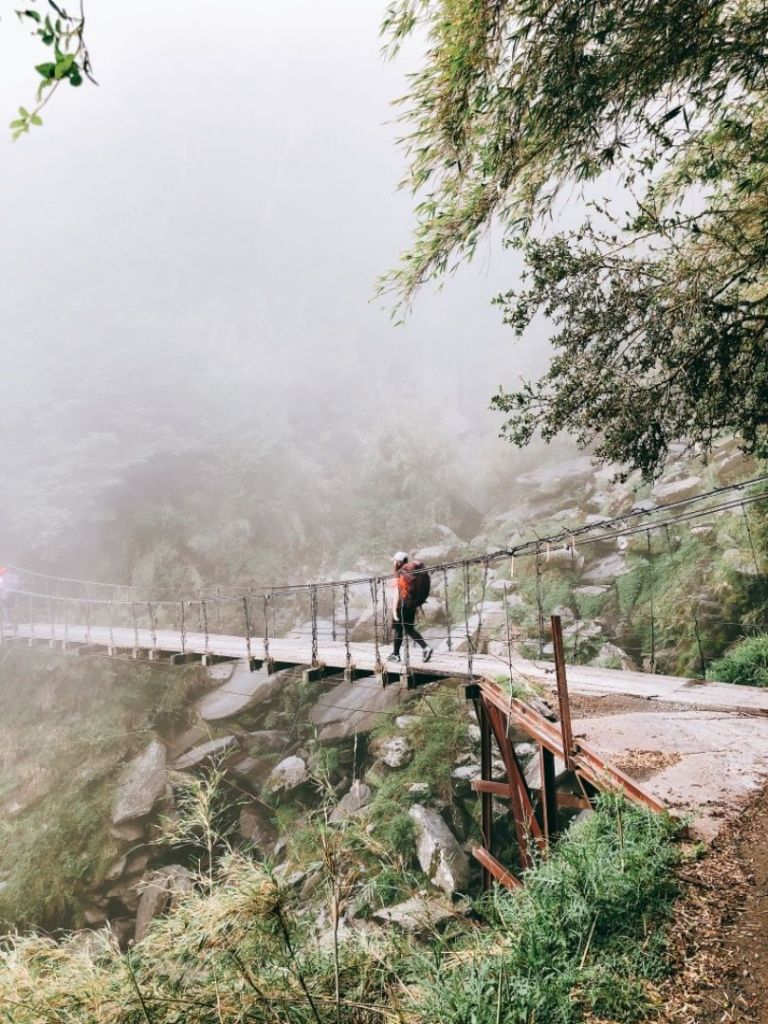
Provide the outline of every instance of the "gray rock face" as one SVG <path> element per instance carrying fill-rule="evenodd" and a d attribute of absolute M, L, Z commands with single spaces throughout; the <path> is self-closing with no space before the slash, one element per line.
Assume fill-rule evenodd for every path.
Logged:
<path fill-rule="evenodd" d="M 203 743 L 193 748 L 175 760 L 172 767 L 176 770 L 187 770 L 198 766 L 207 760 L 214 759 L 225 755 L 238 745 L 234 735 L 229 735 Z"/>
<path fill-rule="evenodd" d="M 424 898 L 415 896 L 401 903 L 375 911 L 372 916 L 376 920 L 387 925 L 394 925 L 409 933 L 414 934 L 427 932 L 457 915 L 453 906 L 434 898 Z"/>
<path fill-rule="evenodd" d="M 375 676 L 350 683 L 343 682 L 320 697 L 309 713 L 310 722 L 320 727 L 319 739 L 322 743 L 369 731 L 382 722 L 381 712 L 395 708 L 399 705 L 401 696 L 398 686 L 382 687 L 381 682 Z"/>
<path fill-rule="evenodd" d="M 523 474 L 517 478 L 517 483 L 533 497 L 540 499 L 556 497 L 565 491 L 571 492 L 592 486 L 594 477 L 594 469 L 588 457 L 579 457 L 574 459 Z"/>
<path fill-rule="evenodd" d="M 171 908 L 180 897 L 191 892 L 194 887 L 193 877 L 187 869 L 180 865 L 169 865 L 153 873 L 148 880 L 146 887 L 140 897 L 136 918 L 135 941 L 140 942 L 148 932 L 153 919 Z"/>
<path fill-rule="evenodd" d="M 410 761 L 413 752 L 407 739 L 403 736 L 395 736 L 386 740 L 376 748 L 377 755 L 384 764 L 391 768 L 398 768 L 402 767 Z"/>
<path fill-rule="evenodd" d="M 419 804 L 414 804 L 408 813 L 415 825 L 417 836 L 417 854 L 421 867 L 433 884 L 450 895 L 467 887 L 469 880 L 469 861 L 455 837 L 443 820 L 436 812 Z"/>
<path fill-rule="evenodd" d="M 269 792 L 290 791 L 308 781 L 309 777 L 306 762 L 299 756 L 290 756 L 279 762 L 271 772 L 266 783 L 266 788 Z"/>
<path fill-rule="evenodd" d="M 285 682 L 285 673 L 280 672 L 270 675 L 264 670 L 251 672 L 246 661 L 238 661 L 228 679 L 221 685 L 198 700 L 196 704 L 197 713 L 206 721 L 219 721 L 241 713 L 260 703 L 269 700 Z"/>
<path fill-rule="evenodd" d="M 144 817 L 150 813 L 158 800 L 164 795 L 166 786 L 166 754 L 165 747 L 157 741 L 152 741 L 144 751 L 124 768 L 117 783 L 117 790 L 113 807 L 112 822 L 115 826 Z"/>
<path fill-rule="evenodd" d="M 265 759 L 251 756 L 247 756 L 232 765 L 231 771 L 254 787 L 258 787 L 269 775 L 271 770 L 271 766 L 269 761 Z"/>
<path fill-rule="evenodd" d="M 370 803 L 372 795 L 372 789 L 361 781 L 356 780 L 346 795 L 342 798 L 334 809 L 330 817 L 330 822 L 336 824 L 356 815 L 359 811 L 363 809 Z"/>
<path fill-rule="evenodd" d="M 691 497 L 703 489 L 703 479 L 698 476 L 689 476 L 681 479 L 659 483 L 652 489 L 651 496 L 656 502 L 666 503 Z"/>
<path fill-rule="evenodd" d="M 245 806 L 240 810 L 239 825 L 239 832 L 241 837 L 260 851 L 266 852 L 272 848 L 277 837 L 275 830 L 264 811 L 257 807 Z"/>
<path fill-rule="evenodd" d="M 584 582 L 592 584 L 603 584 L 629 572 L 631 568 L 627 563 L 626 556 L 622 553 L 615 553 L 592 564 L 583 576 Z"/>
<path fill-rule="evenodd" d="M 286 732 L 279 730 L 258 730 L 247 734 L 243 741 L 245 747 L 253 754 L 257 754 L 267 752 L 277 752 L 282 750 L 288 742 L 289 737 Z"/>

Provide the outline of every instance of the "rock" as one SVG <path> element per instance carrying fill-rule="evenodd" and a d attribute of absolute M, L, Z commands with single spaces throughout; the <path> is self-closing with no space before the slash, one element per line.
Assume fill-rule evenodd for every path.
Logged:
<path fill-rule="evenodd" d="M 103 881 L 108 882 L 114 882 L 121 878 L 125 872 L 127 864 L 127 856 L 122 856 L 113 862 L 107 869 L 103 877 Z"/>
<path fill-rule="evenodd" d="M 625 554 L 620 552 L 608 556 L 590 565 L 589 569 L 583 574 L 583 580 L 590 584 L 601 584 L 612 581 L 616 578 L 632 571 L 627 562 Z"/>
<path fill-rule="evenodd" d="M 716 536 L 716 530 L 714 526 L 708 525 L 699 525 L 691 528 L 690 531 L 691 535 L 703 540 L 714 540 Z"/>
<path fill-rule="evenodd" d="M 566 623 L 574 621 L 575 617 L 574 613 L 571 608 L 563 605 L 552 608 L 551 615 L 555 616 L 559 616 L 562 622 Z"/>
<path fill-rule="evenodd" d="M 429 784 L 425 783 L 419 783 L 417 782 L 410 785 L 407 791 L 410 797 L 417 799 L 425 798 L 428 797 L 430 790 Z"/>
<path fill-rule="evenodd" d="M 757 462 L 753 457 L 737 451 L 726 455 L 712 463 L 713 474 L 717 483 L 722 484 L 728 484 L 747 479 L 755 474 L 757 467 Z"/>
<path fill-rule="evenodd" d="M 410 761 L 413 753 L 412 749 L 407 739 L 403 736 L 395 736 L 376 744 L 374 748 L 377 755 L 384 764 L 391 768 L 398 768 L 402 767 Z"/>
<path fill-rule="evenodd" d="M 262 753 L 283 751 L 289 741 L 288 733 L 281 730 L 260 730 L 248 733 L 245 737 L 241 737 L 241 743 L 249 753 L 258 755 Z"/>
<path fill-rule="evenodd" d="M 517 484 L 532 497 L 537 499 L 557 497 L 565 492 L 571 494 L 576 490 L 591 489 L 593 485 L 594 470 L 589 457 L 582 457 L 552 465 L 548 465 L 536 470 L 523 474 L 517 478 Z"/>
<path fill-rule="evenodd" d="M 83 908 L 83 920 L 86 925 L 91 928 L 95 928 L 100 927 L 106 923 L 107 917 L 105 909 L 93 904 L 85 904 Z"/>
<path fill-rule="evenodd" d="M 578 550 L 574 551 L 569 547 L 561 547 L 557 548 L 551 548 L 548 554 L 544 550 L 541 560 L 542 567 L 573 569 L 580 572 L 583 568 L 585 563 L 585 558 Z"/>
<path fill-rule="evenodd" d="M 413 726 L 417 725 L 420 721 L 419 716 L 409 715 L 401 715 L 396 717 L 395 723 L 398 728 L 402 730 L 407 730 Z"/>
<path fill-rule="evenodd" d="M 386 925 L 394 925 L 411 934 L 420 934 L 428 932 L 449 920 L 457 916 L 456 909 L 451 905 L 434 898 L 425 898 L 414 896 L 404 902 L 372 912 L 372 918 Z"/>
<path fill-rule="evenodd" d="M 331 814 L 329 819 L 332 824 L 340 823 L 356 815 L 370 803 L 372 796 L 372 788 L 357 779 L 348 792 L 339 802 Z"/>
<path fill-rule="evenodd" d="M 309 712 L 309 721 L 320 728 L 319 738 L 321 742 L 327 742 L 366 732 L 381 724 L 383 711 L 393 710 L 401 704 L 401 693 L 398 686 L 383 687 L 377 677 L 373 676 L 350 683 L 343 682 L 321 696 Z"/>
<path fill-rule="evenodd" d="M 195 708 L 200 717 L 207 721 L 218 721 L 240 714 L 253 707 L 270 699 L 285 683 L 290 671 L 268 674 L 266 670 L 251 672 L 245 660 L 237 662 L 231 675 L 224 684 L 205 695 L 196 702 Z"/>
<path fill-rule="evenodd" d="M 251 806 L 245 806 L 241 808 L 239 819 L 239 833 L 241 837 L 259 851 L 266 853 L 275 843 L 277 834 L 266 812 L 259 807 Z"/>
<path fill-rule="evenodd" d="M 606 586 L 591 585 L 574 588 L 573 594 L 579 596 L 586 598 L 592 598 L 601 596 L 607 593 L 610 588 Z"/>
<path fill-rule="evenodd" d="M 728 569 L 741 575 L 758 575 L 758 571 L 756 567 L 755 562 L 751 554 L 736 548 L 729 548 L 722 552 L 721 561 Z"/>
<path fill-rule="evenodd" d="M 135 842 L 143 837 L 145 830 L 145 826 L 143 822 L 139 821 L 132 821 L 117 825 L 113 825 L 110 830 L 110 835 L 114 838 L 126 842 Z"/>
<path fill-rule="evenodd" d="M 309 780 L 309 775 L 306 763 L 302 758 L 294 755 L 284 759 L 277 764 L 268 777 L 265 788 L 270 792 L 283 791 L 287 792 L 295 789 Z"/>
<path fill-rule="evenodd" d="M 113 806 L 112 821 L 113 825 L 119 825 L 138 818 L 143 818 L 151 812 L 157 801 L 164 795 L 166 786 L 166 749 L 159 741 L 152 741 L 144 751 L 124 768 L 118 780 L 116 794 Z"/>
<path fill-rule="evenodd" d="M 109 930 L 111 931 L 118 946 L 121 950 L 125 950 L 133 938 L 135 930 L 135 919 L 131 916 L 112 918 L 109 922 Z"/>
<path fill-rule="evenodd" d="M 701 491 L 703 484 L 702 478 L 698 476 L 687 476 L 680 479 L 659 483 L 652 489 L 651 496 L 657 503 L 664 504 L 693 497 Z"/>
<path fill-rule="evenodd" d="M 142 849 L 129 854 L 124 869 L 124 875 L 128 877 L 134 877 L 144 872 L 148 866 L 151 859 L 151 852 L 147 849 Z"/>
<path fill-rule="evenodd" d="M 153 919 L 171 908 L 183 896 L 193 891 L 194 883 L 192 874 L 183 866 L 176 864 L 161 868 L 150 876 L 140 898 L 137 912 L 134 938 L 136 942 L 141 941 L 148 932 Z"/>
<path fill-rule="evenodd" d="M 420 804 L 414 804 L 408 812 L 415 825 L 417 836 L 417 854 L 421 867 L 433 884 L 450 895 L 457 891 L 465 890 L 469 881 L 469 861 L 452 832 L 438 814 Z"/>
<path fill-rule="evenodd" d="M 139 884 L 136 879 L 130 880 L 121 880 L 106 891 L 105 895 L 109 902 L 109 917 L 116 917 L 116 911 L 123 913 L 135 914 L 138 908 L 140 897 L 138 889 Z"/>
<path fill-rule="evenodd" d="M 638 667 L 629 654 L 613 643 L 607 642 L 603 642 L 596 659 L 591 663 L 597 667 L 618 668 L 624 671 L 638 671 Z"/>
<path fill-rule="evenodd" d="M 249 755 L 238 761 L 232 765 L 230 770 L 248 783 L 250 786 L 255 788 L 262 784 L 269 775 L 272 767 L 269 761 L 265 759 L 254 757 Z"/>
<path fill-rule="evenodd" d="M 222 757 L 237 747 L 237 739 L 233 734 L 219 738 L 211 740 L 193 748 L 175 760 L 172 766 L 175 770 L 186 770 L 197 767 L 206 761 Z"/>
<path fill-rule="evenodd" d="M 525 780 L 529 788 L 533 790 L 539 790 L 542 784 L 541 775 L 541 759 L 535 756 L 525 767 L 524 772 Z M 566 772 L 565 763 L 559 758 L 555 756 L 555 774 L 556 782 L 564 776 Z"/>

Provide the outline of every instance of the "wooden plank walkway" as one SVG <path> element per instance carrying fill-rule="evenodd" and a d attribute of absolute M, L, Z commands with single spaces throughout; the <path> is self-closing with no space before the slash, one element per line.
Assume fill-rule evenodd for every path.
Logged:
<path fill-rule="evenodd" d="M 219 659 L 246 659 L 249 648 L 243 636 L 187 632 L 183 638 L 179 631 L 158 629 L 154 635 L 150 629 L 109 628 L 105 627 L 40 623 L 20 625 L 13 631 L 6 628 L 1 640 L 26 640 L 36 643 L 98 648 L 110 653 L 143 657 L 167 658 L 182 654 Z M 568 685 L 571 693 L 589 696 L 634 696 L 653 702 L 754 715 L 768 715 L 768 689 L 707 682 L 694 679 L 573 665 L 568 667 Z M 412 648 L 410 668 L 416 682 L 447 678 L 470 678 L 466 653 L 435 653 L 427 664 L 422 663 L 420 650 Z M 269 657 L 280 665 L 310 666 L 312 646 L 307 638 L 269 638 Z M 554 690 L 554 664 L 547 662 L 533 662 L 515 655 L 512 660 L 512 680 Z M 506 659 L 485 654 L 472 656 L 472 679 L 505 680 L 510 677 Z M 318 660 L 330 671 L 342 672 L 347 666 L 346 644 L 322 639 L 318 642 Z M 376 673 L 376 653 L 373 643 L 349 642 L 351 664 L 359 673 Z M 252 657 L 260 661 L 264 659 L 265 643 L 262 637 L 252 637 L 250 645 Z M 403 666 L 383 661 L 389 677 L 400 677 Z M 381 646 L 381 654 L 384 659 L 390 647 Z"/>

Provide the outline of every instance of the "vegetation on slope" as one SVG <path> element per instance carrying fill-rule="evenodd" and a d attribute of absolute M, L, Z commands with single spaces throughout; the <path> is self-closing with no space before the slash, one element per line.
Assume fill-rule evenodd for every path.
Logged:
<path fill-rule="evenodd" d="M 123 760 L 148 740 L 154 730 L 184 718 L 188 688 L 195 686 L 196 671 L 166 669 L 101 658 L 88 659 L 50 652 L 6 648 L 0 651 L 0 700 L 2 707 L 0 778 L 0 921 L 41 926 L 79 923 L 83 893 L 117 853 L 109 831 L 114 780 Z"/>
<path fill-rule="evenodd" d="M 120 952 L 108 932 L 75 937 L 60 946 L 44 936 L 14 937 L 0 955 L 0 1005 L 14 1024 L 33 1024 L 50 1019 L 62 1024 L 102 1021 L 159 1024 L 261 1021 L 289 1024 L 402 1020 L 488 1024 L 498 1021 L 570 1024 L 596 1016 L 606 1020 L 635 1021 L 653 1014 L 653 983 L 664 970 L 663 928 L 674 896 L 673 868 L 676 860 L 670 821 L 608 796 L 591 818 L 566 835 L 550 858 L 531 870 L 524 891 L 498 892 L 477 907 L 477 918 L 429 935 L 426 944 L 395 929 L 346 930 L 340 919 L 348 873 L 356 861 L 347 852 L 365 837 L 354 821 L 337 830 L 318 819 L 318 855 L 323 875 L 315 891 L 325 901 L 330 930 L 317 932 L 317 909 L 298 893 L 289 874 L 281 875 L 239 853 L 226 853 L 212 875 L 200 875 L 197 889 L 167 918 L 156 921 L 147 939 L 125 954 Z"/>

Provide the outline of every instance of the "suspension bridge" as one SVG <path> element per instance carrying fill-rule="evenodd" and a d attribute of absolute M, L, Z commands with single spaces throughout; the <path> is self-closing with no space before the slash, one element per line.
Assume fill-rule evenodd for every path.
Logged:
<path fill-rule="evenodd" d="M 557 830 L 558 807 L 588 807 L 599 789 L 612 788 L 659 811 L 668 804 L 687 812 L 713 802 L 718 814 L 750 793 L 768 773 L 768 690 L 637 671 L 623 671 L 566 663 L 566 642 L 559 617 L 545 614 L 542 581 L 552 558 L 560 566 L 572 564 L 578 552 L 592 544 L 651 544 L 652 534 L 670 539 L 670 531 L 728 515 L 744 517 L 757 573 L 762 572 L 749 528 L 746 508 L 768 499 L 766 476 L 651 509 L 639 508 L 624 515 L 507 548 L 427 567 L 433 586 L 430 640 L 437 647 L 429 662 L 406 636 L 399 665 L 387 660 L 395 577 L 389 574 L 301 584 L 217 586 L 186 595 L 174 590 L 60 577 L 8 566 L 0 608 L 0 644 L 47 646 L 75 652 L 175 664 L 243 660 L 256 672 L 301 667 L 308 682 L 344 682 L 353 688 L 361 680 L 408 691 L 443 679 L 461 679 L 477 713 L 482 735 L 482 775 L 472 784 L 482 801 L 483 845 L 474 850 L 486 878 L 514 886 L 516 878 L 494 858 L 492 800 L 501 797 L 510 800 L 523 866 L 531 854 L 531 844 L 545 844 Z M 598 716 L 571 722 L 571 696 L 636 698 L 667 712 L 653 716 L 638 711 L 606 722 Z M 644 786 L 618 766 L 626 752 L 650 747 L 677 760 Z M 526 561 L 534 580 L 533 637 L 522 628 L 525 617 L 510 599 Z M 512 737 L 535 743 L 540 751 L 540 779 L 534 787 L 525 779 Z M 549 692 L 557 699 L 558 714 L 544 714 L 534 695 Z M 705 666 L 695 603 L 690 608 L 693 634 Z M 493 766 L 494 748 L 505 765 L 501 778 Z M 650 665 L 655 668 L 655 635 L 651 622 Z M 574 783 L 568 792 L 558 781 L 569 773 Z M 737 753 L 731 768 L 722 753 Z M 552 661 L 542 657 L 551 646 Z"/>

